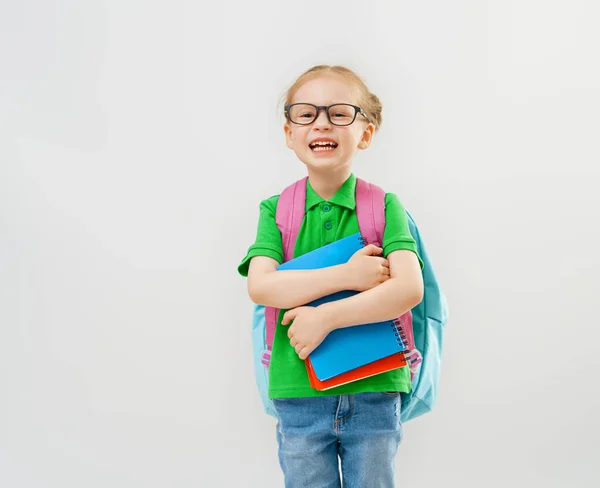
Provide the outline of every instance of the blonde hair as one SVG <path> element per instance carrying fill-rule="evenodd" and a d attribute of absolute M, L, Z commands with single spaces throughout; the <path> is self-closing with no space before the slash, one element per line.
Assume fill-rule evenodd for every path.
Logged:
<path fill-rule="evenodd" d="M 340 76 L 350 83 L 354 84 L 359 92 L 359 100 L 358 105 L 362 108 L 373 123 L 375 127 L 375 131 L 378 131 L 382 122 L 382 105 L 380 100 L 375 94 L 371 93 L 363 79 L 353 71 L 343 66 L 331 65 L 318 65 L 309 69 L 299 76 L 292 86 L 288 89 L 283 98 L 284 107 L 291 104 L 294 96 L 300 87 L 307 82 L 328 74 L 335 74 Z"/>

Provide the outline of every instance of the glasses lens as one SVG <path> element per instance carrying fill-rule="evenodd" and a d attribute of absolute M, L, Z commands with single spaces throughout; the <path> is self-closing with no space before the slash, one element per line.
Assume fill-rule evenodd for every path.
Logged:
<path fill-rule="evenodd" d="M 329 115 L 331 120 L 333 124 L 342 126 L 351 124 L 354 119 L 356 111 L 352 106 L 344 104 L 339 104 L 333 105 L 329 108 Z"/>
<path fill-rule="evenodd" d="M 315 118 L 316 114 L 316 110 L 313 106 L 306 104 L 297 104 L 290 107 L 289 111 L 289 115 L 292 122 L 299 124 L 308 124 L 312 123 Z"/>

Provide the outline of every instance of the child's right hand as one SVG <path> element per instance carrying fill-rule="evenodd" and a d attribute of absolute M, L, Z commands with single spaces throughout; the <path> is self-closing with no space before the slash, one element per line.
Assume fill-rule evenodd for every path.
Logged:
<path fill-rule="evenodd" d="M 350 289 L 361 292 L 372 288 L 388 280 L 390 277 L 389 263 L 387 259 L 378 256 L 383 252 L 383 249 L 373 244 L 369 244 L 355 253 L 345 265 L 350 281 Z"/>

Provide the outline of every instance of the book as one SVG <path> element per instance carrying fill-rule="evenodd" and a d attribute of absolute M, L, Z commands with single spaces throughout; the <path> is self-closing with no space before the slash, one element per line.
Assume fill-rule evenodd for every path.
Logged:
<path fill-rule="evenodd" d="M 366 241 L 359 232 L 350 236 L 338 240 L 292 259 L 279 265 L 277 269 L 280 270 L 318 269 L 343 264 L 347 262 L 355 253 L 366 245 Z"/>
<path fill-rule="evenodd" d="M 395 319 L 378 322 L 370 323 L 336 329 L 329 333 L 322 343 L 309 355 L 316 378 L 323 381 L 400 352 L 406 349 Z M 350 297 L 359 292 L 347 290 L 339 292 L 317 299 L 307 305 L 312 306 L 318 306 L 325 303 Z"/>
<path fill-rule="evenodd" d="M 315 377 L 320 381 L 326 381 L 338 376 L 400 352 L 406 349 L 402 338 L 403 334 L 395 320 L 385 321 L 358 325 L 334 330 L 326 338 L 310 355 L 310 366 Z M 358 233 L 324 246 L 279 265 L 277 270 L 294 269 L 317 269 L 342 264 L 348 261 L 358 250 L 366 245 L 365 239 Z M 327 302 L 343 299 L 355 295 L 357 291 L 345 290 L 314 300 L 306 305 L 311 306 L 317 306 Z"/>
<path fill-rule="evenodd" d="M 406 366 L 407 362 L 402 352 L 384 358 L 339 375 L 328 380 L 322 381 L 317 378 L 314 372 L 310 358 L 306 358 L 306 366 L 309 378 L 309 382 L 312 387 L 320 391 L 323 391 L 386 372 Z"/>

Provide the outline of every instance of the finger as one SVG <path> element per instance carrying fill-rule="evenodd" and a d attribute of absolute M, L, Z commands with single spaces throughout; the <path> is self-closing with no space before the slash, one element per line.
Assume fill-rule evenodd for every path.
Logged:
<path fill-rule="evenodd" d="M 388 275 L 381 275 L 379 281 L 379 283 L 383 283 L 390 279 L 390 276 Z"/>
<path fill-rule="evenodd" d="M 383 251 L 381 247 L 379 247 L 374 244 L 370 244 L 358 250 L 358 253 L 371 256 L 372 255 L 377 255 L 381 253 Z"/>
<path fill-rule="evenodd" d="M 298 340 L 294 337 L 292 336 L 290 340 L 290 345 L 295 348 L 295 347 L 298 343 Z"/>
<path fill-rule="evenodd" d="M 390 271 L 389 267 L 387 267 L 383 266 L 382 269 L 382 274 L 385 275 L 390 275 Z"/>
<path fill-rule="evenodd" d="M 284 325 L 288 325 L 292 320 L 296 318 L 297 314 L 297 309 L 291 309 L 293 310 L 288 310 L 283 316 L 281 324 Z"/>
<path fill-rule="evenodd" d="M 384 258 L 380 258 L 381 260 L 381 265 L 389 268 L 389 262 L 388 260 Z"/>
<path fill-rule="evenodd" d="M 288 328 L 287 334 L 290 339 L 294 336 L 295 330 L 292 325 L 292 327 Z"/>
<path fill-rule="evenodd" d="M 304 346 L 301 344 L 296 344 L 295 349 L 296 352 L 299 356 L 300 352 L 304 349 Z"/>
<path fill-rule="evenodd" d="M 298 355 L 300 359 L 305 360 L 309 355 L 312 350 L 310 347 L 306 346 L 307 347 L 303 347 L 298 353 L 298 348 L 297 351 Z"/>

